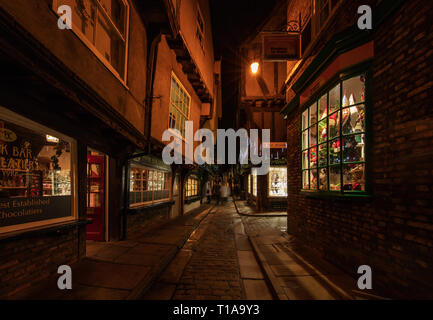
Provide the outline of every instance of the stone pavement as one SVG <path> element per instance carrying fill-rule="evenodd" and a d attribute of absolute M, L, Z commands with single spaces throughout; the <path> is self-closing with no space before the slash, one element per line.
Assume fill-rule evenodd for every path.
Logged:
<path fill-rule="evenodd" d="M 253 208 L 247 204 L 247 201 L 238 199 L 234 201 L 234 204 L 237 211 L 239 215 L 245 216 L 266 217 L 287 217 L 287 212 L 285 211 L 279 211 L 259 212 L 257 211 Z"/>
<path fill-rule="evenodd" d="M 251 243 L 261 265 L 272 292 L 281 300 L 336 300 L 345 299 L 349 300 L 380 299 L 384 298 L 373 294 L 360 291 L 357 286 L 357 279 L 348 275 L 323 259 L 315 251 L 284 232 L 286 220 L 283 225 L 279 217 L 243 217 L 242 219 Z M 265 218 L 268 222 L 264 223 Z"/>
<path fill-rule="evenodd" d="M 127 240 L 108 243 L 91 243 L 88 247 L 87 257 L 75 264 L 71 265 L 73 290 L 59 290 L 57 286 L 57 280 L 60 275 L 56 274 L 38 285 L 24 290 L 7 299 L 33 299 L 37 300 L 48 299 L 84 299 L 88 300 L 101 299 L 114 299 L 118 300 L 129 299 L 135 299 L 141 295 L 167 266 L 187 240 L 191 234 L 212 209 L 210 205 L 203 205 L 187 215 L 181 217 L 171 221 L 158 229 Z"/>
<path fill-rule="evenodd" d="M 142 299 L 177 299 L 194 300 L 198 299 L 213 300 L 236 300 L 240 299 L 269 300 L 273 297 L 266 283 L 259 265 L 256 260 L 239 216 L 236 212 L 232 202 L 229 202 L 215 208 L 203 221 L 176 257 L 148 292 L 144 295 Z"/>

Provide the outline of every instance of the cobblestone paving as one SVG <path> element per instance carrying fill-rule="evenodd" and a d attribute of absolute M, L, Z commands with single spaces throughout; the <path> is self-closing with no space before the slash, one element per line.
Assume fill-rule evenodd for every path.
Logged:
<path fill-rule="evenodd" d="M 287 227 L 287 217 L 242 217 L 242 219 L 248 230 L 247 230 L 250 235 L 267 232 L 285 231 Z"/>
<path fill-rule="evenodd" d="M 232 202 L 218 207 L 210 214 L 197 231 L 202 234 L 193 247 L 193 251 L 192 256 L 184 271 L 182 276 L 176 287 L 173 297 L 173 299 L 195 299 L 234 300 L 243 298 L 239 268 L 237 257 L 237 251 L 234 234 L 234 220 L 238 217 L 234 210 Z M 205 228 L 205 232 L 200 232 Z"/>

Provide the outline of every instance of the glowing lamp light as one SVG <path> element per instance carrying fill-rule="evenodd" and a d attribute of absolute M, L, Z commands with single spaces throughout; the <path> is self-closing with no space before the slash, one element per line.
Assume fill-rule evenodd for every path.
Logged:
<path fill-rule="evenodd" d="M 259 64 L 258 62 L 253 62 L 251 65 L 251 70 L 253 74 L 256 74 L 258 72 Z"/>
<path fill-rule="evenodd" d="M 46 138 L 47 142 L 58 143 L 59 141 L 59 139 L 55 137 L 50 135 L 46 135 Z"/>

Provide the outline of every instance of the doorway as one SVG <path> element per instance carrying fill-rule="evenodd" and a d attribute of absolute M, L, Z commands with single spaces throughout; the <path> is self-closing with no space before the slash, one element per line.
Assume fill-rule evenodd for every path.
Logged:
<path fill-rule="evenodd" d="M 88 148 L 87 161 L 87 205 L 86 209 L 87 213 L 87 218 L 92 220 L 91 224 L 87 225 L 86 232 L 86 239 L 96 241 L 105 241 L 106 215 L 106 156 L 99 152 L 89 149 Z"/>

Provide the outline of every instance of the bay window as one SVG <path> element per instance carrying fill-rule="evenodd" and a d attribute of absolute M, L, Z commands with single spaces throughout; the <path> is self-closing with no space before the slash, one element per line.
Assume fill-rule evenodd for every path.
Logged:
<path fill-rule="evenodd" d="M 184 138 L 185 132 L 185 122 L 189 119 L 191 98 L 183 86 L 174 74 L 172 74 L 171 83 L 170 103 L 169 118 L 169 128 L 176 129 L 180 132 Z"/>
<path fill-rule="evenodd" d="M 366 129 L 365 125 L 366 97 L 366 74 L 361 74 L 339 82 L 332 88 L 302 112 L 301 135 L 302 190 L 323 191 L 347 193 L 361 193 L 366 191 L 365 173 L 366 169 Z"/>
<path fill-rule="evenodd" d="M 0 233 L 72 220 L 76 218 L 76 209 L 74 198 L 76 194 L 74 187 L 76 160 L 76 146 L 74 140 L 60 133 L 27 119 L 4 108 L 0 107 Z"/>
<path fill-rule="evenodd" d="M 170 179 L 170 173 L 164 171 L 135 164 L 131 164 L 130 171 L 130 189 L 129 202 L 130 206 L 136 206 L 144 204 L 151 204 L 158 201 L 167 200 L 170 198 L 170 189 L 169 185 Z"/>

